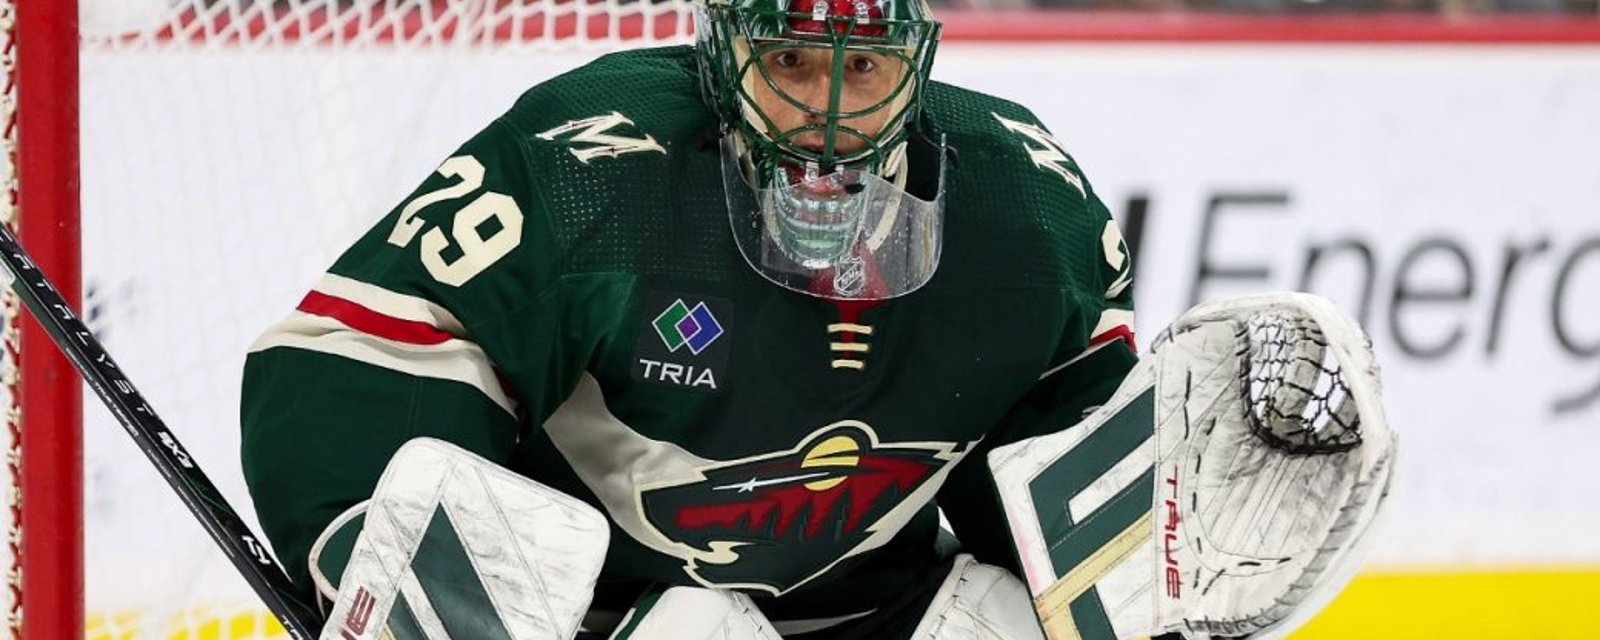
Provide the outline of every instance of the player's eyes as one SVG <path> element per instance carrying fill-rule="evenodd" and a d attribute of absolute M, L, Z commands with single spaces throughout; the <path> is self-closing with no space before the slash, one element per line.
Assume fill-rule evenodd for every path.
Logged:
<path fill-rule="evenodd" d="M 877 63 L 868 56 L 852 56 L 847 62 L 847 66 L 852 72 L 859 73 L 870 73 L 877 68 Z"/>
<path fill-rule="evenodd" d="M 790 69 L 798 67 L 802 62 L 801 57 L 797 52 L 790 50 L 784 50 L 768 54 L 768 64 L 775 67 L 783 69 Z"/>

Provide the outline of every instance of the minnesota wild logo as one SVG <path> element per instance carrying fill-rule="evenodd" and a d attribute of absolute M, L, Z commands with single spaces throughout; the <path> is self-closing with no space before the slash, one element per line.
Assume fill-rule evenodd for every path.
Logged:
<path fill-rule="evenodd" d="M 668 153 L 650 134 L 638 138 L 622 136 L 612 132 L 613 128 L 634 128 L 634 122 L 619 112 L 614 111 L 609 114 L 570 121 L 535 135 L 545 141 L 565 140 L 569 145 L 568 151 L 582 163 L 587 165 L 596 158 L 615 158 L 624 154 L 646 152 Z"/>
<path fill-rule="evenodd" d="M 780 595 L 818 576 L 839 561 L 886 543 L 931 497 L 952 464 L 966 448 L 958 443 L 882 443 L 867 424 L 847 419 L 816 431 L 791 450 L 712 464 L 696 470 L 699 478 L 688 482 L 642 487 L 638 496 L 645 521 L 655 534 L 672 543 L 673 553 L 686 559 L 685 571 L 706 586 L 753 589 Z"/>

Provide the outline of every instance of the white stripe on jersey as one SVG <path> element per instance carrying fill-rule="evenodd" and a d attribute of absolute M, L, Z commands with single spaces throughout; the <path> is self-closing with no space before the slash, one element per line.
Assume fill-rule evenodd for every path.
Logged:
<path fill-rule="evenodd" d="M 517 404 L 503 389 L 488 357 L 476 343 L 461 339 L 452 339 L 436 345 L 419 345 L 390 340 L 351 329 L 336 319 L 296 311 L 288 318 L 272 327 L 250 347 L 251 353 L 277 347 L 290 347 L 338 356 L 379 367 L 415 376 L 455 381 L 467 384 L 477 389 L 498 406 L 512 415 L 516 416 Z"/>

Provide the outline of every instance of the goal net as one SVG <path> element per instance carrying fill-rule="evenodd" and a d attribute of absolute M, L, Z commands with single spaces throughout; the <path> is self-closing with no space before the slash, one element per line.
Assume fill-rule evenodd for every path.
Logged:
<path fill-rule="evenodd" d="M 219 488 L 257 530 L 238 464 L 238 389 L 246 347 L 261 330 L 290 312 L 321 270 L 467 138 L 510 106 L 520 91 L 609 50 L 689 41 L 688 0 L 85 0 L 78 16 L 81 212 L 24 207 L 18 212 L 22 228 L 50 228 L 63 218 L 81 215 L 82 315 Z M 283 638 L 272 619 L 121 429 L 92 396 L 83 400 L 82 502 L 85 637 L 97 640 Z M 60 613 L 20 607 L 41 572 L 19 572 L 5 596 L 13 636 L 44 637 L 23 628 Z M 24 2 L 70 5 L 73 0 L 0 0 L 8 60 L 14 53 L 13 34 L 36 27 L 15 21 Z M 7 119 L 28 127 L 29 112 L 14 109 L 18 93 L 45 91 L 17 85 L 8 63 Z M 54 534 L 9 511 L 0 520 L 24 541 Z M 7 390 L 1 399 L 22 418 L 19 430 L 5 435 L 8 451 L 17 451 L 14 433 L 28 432 L 31 409 Z M 49 500 L 54 487 L 12 483 L 7 488 L 26 505 Z M 20 544 L 3 553 L 13 575 L 32 547 Z M 2 358 L 8 385 L 30 351 Z M 14 158 L 8 141 L 5 170 L 36 161 L 30 148 Z M 71 378 L 48 383 L 61 394 L 83 393 Z M 59 90 L 52 104 L 66 108 L 73 92 Z M 29 455 L 11 457 L 13 470 L 27 468 Z"/>

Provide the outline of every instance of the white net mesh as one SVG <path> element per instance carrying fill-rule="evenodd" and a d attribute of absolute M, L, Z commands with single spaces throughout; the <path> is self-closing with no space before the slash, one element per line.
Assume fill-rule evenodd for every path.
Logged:
<path fill-rule="evenodd" d="M 238 385 L 246 349 L 258 332 L 288 313 L 321 271 L 459 144 L 509 106 L 521 91 L 606 50 L 688 41 L 690 22 L 688 1 L 426 0 L 82 0 L 81 115 L 84 318 L 230 501 L 257 527 L 238 468 Z M 84 426 L 87 637 L 119 640 L 283 637 L 248 589 L 94 397 L 86 397 Z M 0 0 L 0 19 L 9 15 L 11 2 Z"/>
<path fill-rule="evenodd" d="M 683 0 L 308 0 L 83 0 L 82 30 L 91 48 L 140 51 L 226 47 L 263 51 L 317 47 L 357 49 L 381 47 L 414 50 L 489 48 L 528 51 L 603 51 L 626 47 L 682 41 L 688 34 L 690 18 Z"/>

